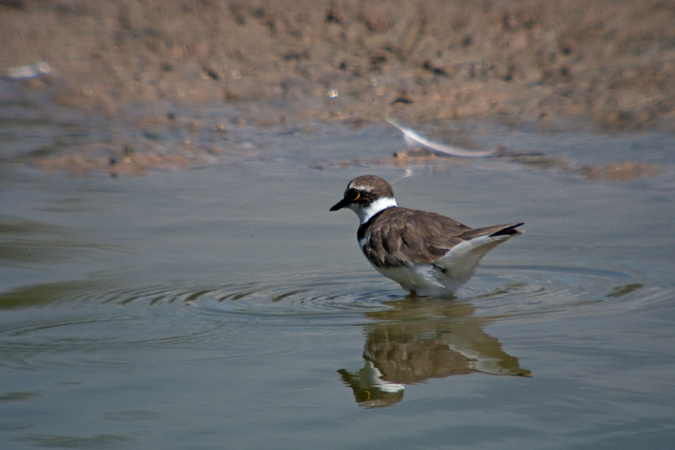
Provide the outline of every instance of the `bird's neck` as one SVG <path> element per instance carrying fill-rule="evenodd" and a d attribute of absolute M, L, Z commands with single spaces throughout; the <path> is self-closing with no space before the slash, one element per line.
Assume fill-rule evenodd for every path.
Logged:
<path fill-rule="evenodd" d="M 358 216 L 361 224 L 364 224 L 370 220 L 374 216 L 380 212 L 384 210 L 389 208 L 398 206 L 396 200 L 391 197 L 383 197 L 385 198 L 380 198 L 374 201 L 368 205 L 359 207 L 356 211 L 356 213 Z"/>

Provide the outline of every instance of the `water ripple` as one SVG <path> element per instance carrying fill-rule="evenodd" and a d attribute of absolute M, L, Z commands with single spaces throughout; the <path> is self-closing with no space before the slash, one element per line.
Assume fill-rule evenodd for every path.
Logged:
<path fill-rule="evenodd" d="M 41 306 L 75 307 L 84 305 L 127 306 L 137 309 L 140 305 L 163 307 L 170 305 L 189 306 L 199 313 L 223 316 L 316 317 L 322 316 L 333 317 L 337 313 L 358 315 L 367 310 L 383 308 L 383 302 L 405 298 L 407 294 L 394 283 L 375 274 L 347 271 L 329 271 L 297 274 L 281 273 L 269 274 L 251 281 L 225 282 L 172 282 L 155 285 L 120 284 L 117 277 L 80 281 L 36 285 L 0 294 L 0 309 L 12 309 Z M 622 268 L 593 268 L 539 264 L 525 265 L 504 265 L 484 265 L 473 280 L 457 293 L 457 300 L 472 302 L 485 311 L 518 314 L 542 313 L 597 303 L 621 305 L 625 308 L 644 307 L 671 295 L 673 287 L 665 287 L 643 274 Z"/>
<path fill-rule="evenodd" d="M 645 308 L 666 301 L 673 296 L 674 288 L 662 285 L 662 281 L 652 279 L 645 274 L 623 268 L 593 268 L 540 264 L 489 268 L 477 277 L 482 282 L 470 284 L 466 293 L 475 305 L 480 305 L 480 314 L 508 317 L 515 317 L 523 315 L 563 313 L 570 312 L 580 307 L 603 314 L 625 312 L 629 310 Z"/>
<path fill-rule="evenodd" d="M 114 364 L 129 364 L 118 355 L 128 355 L 131 347 L 141 359 L 144 353 L 169 349 L 174 352 L 184 349 L 189 360 L 190 350 L 210 342 L 224 342 L 231 333 L 248 333 L 252 342 L 259 339 L 251 329 L 259 325 L 293 329 L 314 327 L 324 334 L 328 328 L 379 323 L 386 316 L 377 312 L 395 309 L 402 302 L 407 302 L 406 314 L 420 317 L 406 317 L 406 322 L 448 321 L 447 304 L 472 305 L 472 317 L 491 320 L 559 314 L 573 314 L 584 307 L 583 314 L 611 314 L 646 308 L 655 308 L 673 298 L 673 288 L 660 284 L 641 274 L 622 269 L 596 269 L 543 265 L 487 265 L 458 295 L 458 300 L 419 299 L 417 307 L 397 285 L 373 273 L 343 272 L 291 274 L 271 274 L 256 281 L 220 283 L 169 283 L 152 286 L 115 285 L 111 281 L 97 280 L 34 286 L 0 295 L 0 307 L 6 311 L 0 318 L 0 365 L 31 370 L 47 366 Z M 203 362 L 250 357 L 244 348 L 228 351 L 219 349 L 209 356 L 202 355 Z M 277 345 L 269 357 L 277 358 L 300 350 L 292 348 L 280 349 Z"/>

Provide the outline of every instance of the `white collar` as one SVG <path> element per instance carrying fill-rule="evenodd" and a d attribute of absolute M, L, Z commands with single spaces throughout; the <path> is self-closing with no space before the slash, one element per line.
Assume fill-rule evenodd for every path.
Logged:
<path fill-rule="evenodd" d="M 367 206 L 362 206 L 354 204 L 352 210 L 356 213 L 360 220 L 360 223 L 363 224 L 367 222 L 375 215 L 384 210 L 389 208 L 398 206 L 396 200 L 392 197 L 384 197 L 376 200 L 371 203 Z"/>

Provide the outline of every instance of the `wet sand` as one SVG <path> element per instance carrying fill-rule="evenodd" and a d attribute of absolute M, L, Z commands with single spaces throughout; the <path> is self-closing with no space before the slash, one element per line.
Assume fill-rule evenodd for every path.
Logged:
<path fill-rule="evenodd" d="M 362 124 L 393 116 L 416 123 L 447 119 L 550 120 L 560 118 L 590 121 L 597 127 L 617 131 L 662 127 L 672 132 L 675 100 L 675 2 L 671 0 L 542 2 L 534 0 L 468 2 L 464 1 L 415 1 L 402 5 L 393 1 L 180 1 L 172 2 L 120 0 L 106 2 L 62 0 L 55 2 L 28 0 L 0 0 L 0 70 L 45 61 L 54 69 L 46 87 L 58 103 L 74 107 L 94 107 L 113 114 L 133 104 L 170 100 L 192 104 L 261 104 L 254 117 L 240 119 L 262 125 L 287 120 L 316 118 Z"/>
<path fill-rule="evenodd" d="M 201 131 L 224 134 L 241 126 L 292 126 L 314 120 L 358 126 L 379 124 L 388 116 L 417 128 L 454 121 L 488 120 L 496 123 L 580 126 L 603 132 L 675 131 L 675 0 L 620 1 L 611 0 L 548 2 L 533 0 L 467 2 L 421 0 L 405 3 L 390 1 L 243 1 L 189 0 L 172 2 L 121 0 L 103 2 L 64 0 L 49 2 L 34 0 L 0 0 L 0 103 L 20 103 L 23 96 L 39 99 L 36 109 L 46 104 L 62 110 L 127 121 L 108 131 L 113 139 L 92 136 L 88 145 L 66 145 L 69 151 L 36 148 L 34 164 L 45 169 L 68 167 L 87 172 L 90 166 L 118 171 L 120 161 L 140 161 L 139 168 L 168 166 L 187 167 L 236 149 L 221 144 L 195 147 L 193 137 Z M 165 151 L 162 144 L 142 136 L 165 136 L 178 127 L 188 134 Z M 16 76 L 17 67 L 47 67 L 51 73 L 25 79 Z M 201 107 L 224 112 L 222 120 L 207 122 L 197 112 Z"/>

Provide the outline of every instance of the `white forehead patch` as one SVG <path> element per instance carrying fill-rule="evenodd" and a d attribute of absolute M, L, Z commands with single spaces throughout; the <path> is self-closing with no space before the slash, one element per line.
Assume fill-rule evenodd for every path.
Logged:
<path fill-rule="evenodd" d="M 348 189 L 355 189 L 360 191 L 364 191 L 371 192 L 372 190 L 372 186 L 360 185 L 350 183 L 348 186 Z"/>

